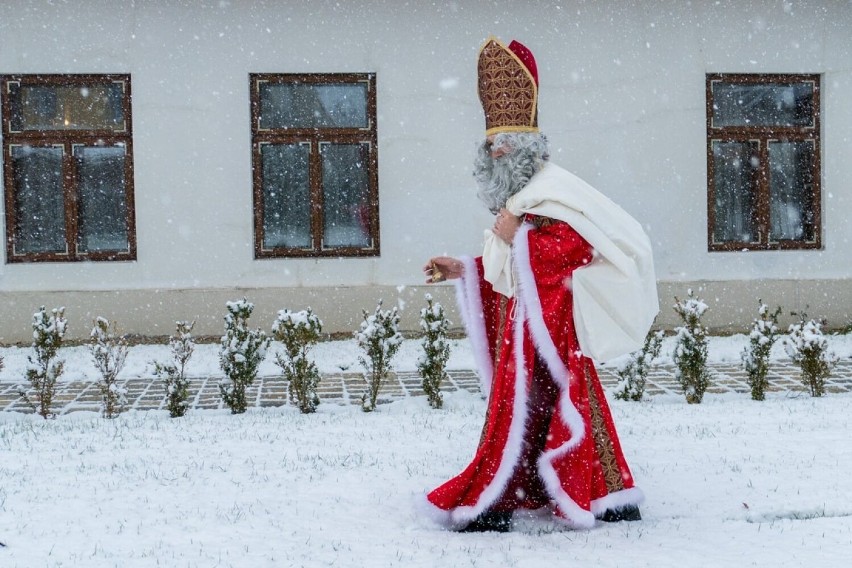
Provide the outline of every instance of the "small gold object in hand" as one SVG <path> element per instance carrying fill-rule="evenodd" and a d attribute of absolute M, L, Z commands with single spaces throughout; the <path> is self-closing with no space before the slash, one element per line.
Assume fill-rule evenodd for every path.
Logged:
<path fill-rule="evenodd" d="M 436 264 L 433 261 L 431 264 L 431 282 L 436 283 L 441 282 L 445 280 L 443 273 L 439 270 Z"/>

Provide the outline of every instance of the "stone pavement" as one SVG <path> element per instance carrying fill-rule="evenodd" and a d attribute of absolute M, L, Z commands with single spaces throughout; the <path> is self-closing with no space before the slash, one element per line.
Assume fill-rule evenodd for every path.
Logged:
<path fill-rule="evenodd" d="M 100 411 L 101 397 L 96 385 L 91 382 L 63 382 L 58 385 L 53 407 L 58 416 L 76 411 Z M 337 373 L 324 376 L 318 389 L 321 402 L 340 405 L 358 404 L 366 386 L 360 373 Z M 165 408 L 165 394 L 162 382 L 155 379 L 128 379 L 123 385 L 127 392 L 127 409 L 152 410 Z M 267 407 L 287 404 L 288 388 L 286 381 L 279 377 L 261 377 L 246 391 L 254 407 Z M 740 393 L 747 397 L 750 391 L 744 371 L 737 364 L 716 364 L 710 366 L 714 378 L 707 393 Z M 421 380 L 416 372 L 398 372 L 380 391 L 379 402 L 384 403 L 412 396 L 422 396 Z M 799 369 L 788 362 L 778 362 L 769 369 L 770 392 L 789 392 L 792 396 L 807 395 L 799 377 Z M 191 379 L 190 400 L 192 409 L 224 409 L 218 389 L 219 377 Z M 646 393 L 652 396 L 669 394 L 683 396 L 674 376 L 674 368 L 668 364 L 652 369 L 646 387 Z M 826 383 L 827 394 L 852 392 L 852 361 L 842 361 L 835 367 Z M 472 370 L 455 370 L 449 372 L 450 380 L 441 386 L 444 392 L 463 390 L 473 393 L 480 392 L 477 375 Z M 2 382 L 0 386 L 0 411 L 32 412 L 18 394 L 19 384 Z M 617 379 L 612 368 L 600 367 L 598 371 L 605 390 L 615 386 Z"/>

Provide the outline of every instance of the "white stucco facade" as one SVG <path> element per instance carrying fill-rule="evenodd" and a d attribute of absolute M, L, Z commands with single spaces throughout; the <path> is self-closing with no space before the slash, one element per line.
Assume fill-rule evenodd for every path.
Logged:
<path fill-rule="evenodd" d="M 541 81 L 539 123 L 551 142 L 552 160 L 590 182 L 642 222 L 653 242 L 662 307 L 660 325 L 674 324 L 673 297 L 697 286 L 710 307 L 706 321 L 717 328 L 743 329 L 753 317 L 758 298 L 844 325 L 852 315 L 852 225 L 845 220 L 852 203 L 852 103 L 852 3 L 845 1 L 702 1 L 546 2 L 248 1 L 108 0 L 61 2 L 11 0 L 0 5 L 0 73 L 127 73 L 131 75 L 137 260 L 132 262 L 0 263 L 0 342 L 28 341 L 31 314 L 41 305 L 67 305 L 72 336 L 86 336 L 95 314 L 117 320 L 124 331 L 146 335 L 171 334 L 175 319 L 199 319 L 198 334 L 220 334 L 225 300 L 246 296 L 257 304 L 255 324 L 268 329 L 277 309 L 313 307 L 331 332 L 356 329 L 362 307 L 371 311 L 380 297 L 389 305 L 402 299 L 406 329 L 414 329 L 424 292 L 420 267 L 431 254 L 476 254 L 492 217 L 477 201 L 470 172 L 474 146 L 483 134 L 484 122 L 476 91 L 476 53 L 488 35 L 523 41 L 536 55 Z M 381 256 L 372 259 L 253 259 L 253 233 L 249 73 L 303 73 L 307 72 L 374 72 L 377 76 Z M 705 74 L 712 73 L 817 73 L 822 75 L 822 250 L 708 253 Z M 450 287 L 441 286 L 437 297 L 452 306 Z"/>

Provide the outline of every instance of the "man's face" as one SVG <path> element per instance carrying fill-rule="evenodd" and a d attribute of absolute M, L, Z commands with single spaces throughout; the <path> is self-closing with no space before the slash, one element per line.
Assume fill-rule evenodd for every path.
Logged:
<path fill-rule="evenodd" d="M 512 149 L 508 142 L 503 142 L 501 145 L 495 146 L 494 141 L 497 136 L 493 134 L 486 137 L 486 145 L 489 150 L 492 159 L 497 159 L 511 152 Z"/>
<path fill-rule="evenodd" d="M 498 212 L 506 203 L 509 198 L 519 192 L 542 167 L 547 159 L 546 141 L 543 136 L 506 133 L 487 136 L 484 142 L 477 148 L 474 164 L 474 177 L 479 187 L 478 195 L 485 205 L 494 213 Z"/>
<path fill-rule="evenodd" d="M 516 158 L 517 151 L 511 139 L 507 140 L 507 136 L 489 135 L 479 149 L 474 164 L 474 176 L 480 188 L 478 195 L 490 210 L 495 213 L 505 206 L 507 199 L 521 189 L 515 178 L 515 171 L 518 166 Z"/>

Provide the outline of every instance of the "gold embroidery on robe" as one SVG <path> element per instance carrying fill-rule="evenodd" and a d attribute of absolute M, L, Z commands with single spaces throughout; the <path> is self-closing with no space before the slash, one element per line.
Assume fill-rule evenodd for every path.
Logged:
<path fill-rule="evenodd" d="M 549 227 L 554 224 L 562 222 L 548 217 L 528 215 L 527 219 L 536 229 L 540 229 L 544 228 Z"/>
<path fill-rule="evenodd" d="M 613 493 L 624 489 L 624 483 L 621 470 L 616 459 L 615 452 L 604 421 L 597 395 L 592 385 L 592 380 L 586 363 L 584 369 L 588 391 L 594 441 L 603 472 L 608 493 Z"/>
<path fill-rule="evenodd" d="M 506 321 L 508 316 L 508 298 L 500 294 L 499 318 L 494 348 L 495 348 L 494 363 L 494 372 L 496 373 L 501 361 L 502 349 L 504 345 L 504 337 Z"/>

